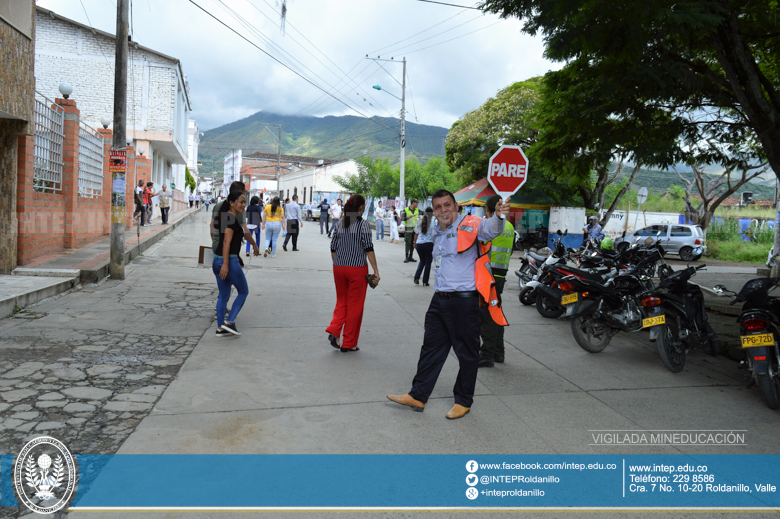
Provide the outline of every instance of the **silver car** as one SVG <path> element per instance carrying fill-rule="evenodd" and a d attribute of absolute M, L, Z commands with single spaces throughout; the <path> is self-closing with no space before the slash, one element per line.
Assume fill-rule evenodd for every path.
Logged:
<path fill-rule="evenodd" d="M 616 240 L 618 248 L 627 246 L 634 241 L 637 237 L 643 239 L 650 237 L 655 238 L 660 231 L 659 241 L 667 253 L 678 254 L 683 261 L 694 261 L 700 258 L 702 254 L 695 254 L 694 249 L 701 247 L 702 253 L 706 252 L 706 241 L 704 232 L 699 225 L 679 224 L 658 224 L 645 227 Z"/>

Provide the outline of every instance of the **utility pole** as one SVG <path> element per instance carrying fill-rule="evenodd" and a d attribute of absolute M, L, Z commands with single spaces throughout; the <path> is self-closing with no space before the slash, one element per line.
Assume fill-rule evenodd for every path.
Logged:
<path fill-rule="evenodd" d="M 277 166 L 277 172 L 276 176 L 277 184 L 277 189 L 279 192 L 281 197 L 283 197 L 279 182 L 280 180 L 280 169 L 281 147 L 281 123 L 278 129 L 278 143 Z"/>
<path fill-rule="evenodd" d="M 406 72 L 406 60 L 404 56 L 403 61 L 402 93 L 401 126 L 400 170 L 400 196 L 401 202 L 406 208 L 405 197 L 405 117 L 405 94 Z"/>
<path fill-rule="evenodd" d="M 126 149 L 126 117 L 128 56 L 129 0 L 117 0 L 116 45 L 115 68 L 114 103 L 114 129 L 112 146 L 115 150 Z M 126 159 L 124 165 L 125 170 L 121 173 L 121 168 L 117 168 L 117 172 L 112 173 L 112 196 L 109 275 L 113 279 L 123 280 L 125 276 L 124 260 L 125 238 L 125 219 L 126 179 Z"/>

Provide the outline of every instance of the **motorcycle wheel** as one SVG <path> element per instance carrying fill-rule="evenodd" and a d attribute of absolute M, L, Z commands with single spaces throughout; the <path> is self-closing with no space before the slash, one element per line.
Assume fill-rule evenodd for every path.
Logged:
<path fill-rule="evenodd" d="M 533 305 L 536 303 L 537 296 L 535 291 L 533 287 L 526 287 L 521 290 L 519 297 L 520 302 L 524 305 L 528 306 Z"/>
<path fill-rule="evenodd" d="M 777 386 L 773 377 L 771 377 L 768 375 L 758 375 L 758 384 L 761 390 L 764 399 L 767 405 L 771 409 L 778 409 L 779 405 L 778 398 Z"/>
<path fill-rule="evenodd" d="M 704 331 L 707 336 L 706 340 L 700 345 L 704 352 L 711 356 L 717 356 L 720 348 L 719 338 L 715 331 L 708 322 L 704 324 Z"/>
<path fill-rule="evenodd" d="M 541 295 L 537 295 L 536 300 L 536 307 L 538 312 L 545 318 L 558 318 L 566 312 L 565 307 Z"/>
<path fill-rule="evenodd" d="M 595 302 L 586 300 L 581 303 L 578 311 L 586 313 L 575 316 L 571 322 L 572 333 L 579 346 L 589 353 L 598 353 L 604 350 L 611 340 L 610 329 L 606 326 L 595 319 L 589 310 L 595 310 Z"/>
<path fill-rule="evenodd" d="M 673 316 L 667 316 L 671 318 L 662 326 L 656 341 L 662 362 L 672 373 L 677 373 L 683 370 L 685 362 L 685 348 L 679 336 L 679 330 Z"/>

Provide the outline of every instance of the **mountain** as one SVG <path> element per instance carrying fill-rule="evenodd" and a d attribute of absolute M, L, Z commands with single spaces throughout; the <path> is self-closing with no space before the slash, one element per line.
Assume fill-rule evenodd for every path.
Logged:
<path fill-rule="evenodd" d="M 369 119 L 356 116 L 299 117 L 260 111 L 249 117 L 204 132 L 199 142 L 199 160 L 202 164 L 200 173 L 207 173 L 213 170 L 222 171 L 222 158 L 234 149 L 242 149 L 244 156 L 254 152 L 277 153 L 278 127 L 281 124 L 281 154 L 300 155 L 321 158 L 347 159 L 362 155 L 367 152 L 373 156 L 386 157 L 395 165 L 400 162 L 400 121 L 392 118 L 373 117 Z M 447 128 L 406 122 L 406 158 L 416 157 L 424 164 L 430 156 L 443 154 Z"/>
<path fill-rule="evenodd" d="M 647 187 L 648 190 L 656 194 L 662 194 L 668 191 L 670 185 L 676 185 L 686 187 L 680 179 L 676 172 L 641 168 L 634 182 L 632 189 L 637 190 L 642 187 Z M 739 188 L 733 196 L 740 196 L 743 191 L 753 191 L 755 199 L 772 199 L 774 196 L 774 182 L 768 183 L 761 181 L 754 180 Z M 631 167 L 624 167 L 618 178 L 626 178 L 630 175 Z M 688 180 L 693 180 L 693 173 L 689 170 L 681 169 L 681 174 Z M 718 170 L 707 171 L 714 178 L 722 172 L 722 168 Z M 735 172 L 732 176 L 736 176 Z"/>

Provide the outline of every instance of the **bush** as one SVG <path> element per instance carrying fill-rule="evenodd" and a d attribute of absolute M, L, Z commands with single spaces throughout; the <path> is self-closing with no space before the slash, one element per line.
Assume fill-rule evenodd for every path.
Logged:
<path fill-rule="evenodd" d="M 708 238 L 707 247 L 707 257 L 722 260 L 757 264 L 761 264 L 765 263 L 771 244 L 766 244 L 746 242 L 740 239 L 736 240 L 721 241 L 713 240 Z"/>
<path fill-rule="evenodd" d="M 739 220 L 727 218 L 721 221 L 713 220 L 707 230 L 707 237 L 708 241 L 742 241 L 740 230 Z"/>

